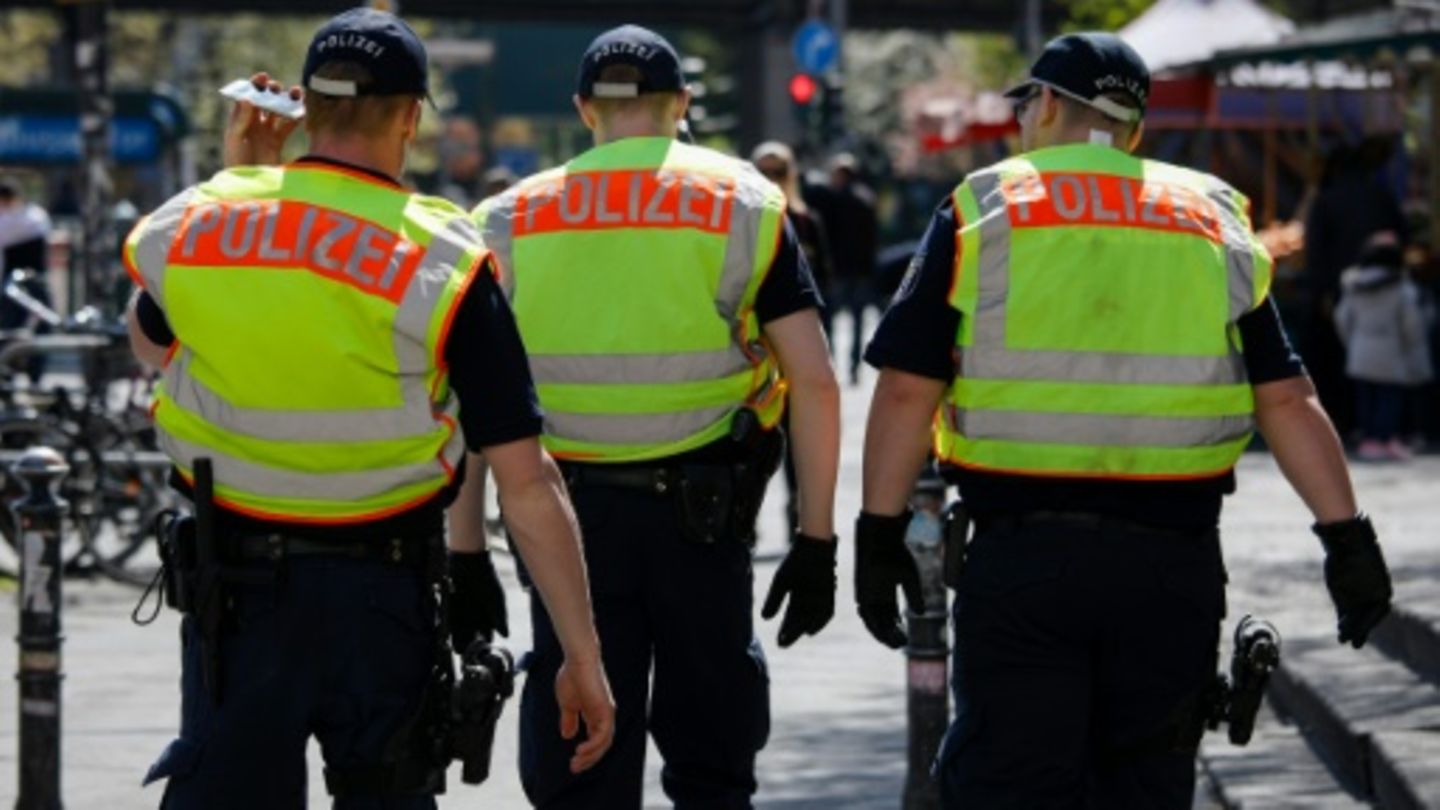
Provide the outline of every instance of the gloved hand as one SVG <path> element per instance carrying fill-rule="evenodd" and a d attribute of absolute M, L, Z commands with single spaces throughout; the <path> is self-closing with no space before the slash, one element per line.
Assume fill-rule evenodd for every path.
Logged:
<path fill-rule="evenodd" d="M 1370 519 L 1362 512 L 1353 519 L 1327 524 L 1315 524 L 1311 529 L 1320 539 L 1326 551 L 1324 570 L 1327 588 L 1337 611 L 1339 642 L 1351 644 L 1357 649 L 1363 646 L 1371 630 L 1388 614 L 1393 593 L 1390 577 Z"/>
<path fill-rule="evenodd" d="M 786 649 L 803 635 L 817 635 L 833 617 L 836 585 L 836 538 L 819 539 L 796 532 L 789 550 L 773 579 L 762 610 L 762 617 L 767 620 L 774 618 L 788 594 L 789 602 L 778 633 L 779 646 Z"/>
<path fill-rule="evenodd" d="M 453 647 L 456 653 L 462 653 L 476 637 L 491 641 L 496 633 L 508 637 L 508 619 L 504 591 L 488 551 L 472 552 L 450 551 L 449 556 L 449 569 L 452 586 L 448 619 Z"/>
<path fill-rule="evenodd" d="M 905 544 L 905 535 L 911 520 L 911 514 L 908 510 L 897 516 L 888 517 L 861 512 L 856 525 L 856 560 L 855 587 L 858 612 L 870 634 L 883 644 L 896 649 L 904 646 L 908 640 L 899 614 L 896 587 L 903 588 L 909 608 L 915 612 L 923 611 L 924 603 L 917 564 Z"/>

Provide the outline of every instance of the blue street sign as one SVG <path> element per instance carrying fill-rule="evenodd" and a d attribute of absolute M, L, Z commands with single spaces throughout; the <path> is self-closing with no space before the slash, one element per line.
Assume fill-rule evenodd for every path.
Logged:
<path fill-rule="evenodd" d="M 0 163 L 78 163 L 82 157 L 79 116 L 0 114 Z M 147 117 L 115 116 L 111 123 L 112 158 L 121 163 L 149 162 L 159 157 L 161 144 L 161 134 L 155 122 Z"/>
<path fill-rule="evenodd" d="M 797 64 L 802 71 L 814 75 L 822 75 L 836 67 L 840 51 L 840 42 L 833 29 L 818 19 L 809 19 L 798 28 L 792 40 L 792 51 Z"/>

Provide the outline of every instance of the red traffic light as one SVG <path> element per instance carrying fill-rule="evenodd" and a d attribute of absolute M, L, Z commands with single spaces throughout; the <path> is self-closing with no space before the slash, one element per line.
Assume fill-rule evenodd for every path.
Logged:
<path fill-rule="evenodd" d="M 807 105 L 814 100 L 818 87 L 816 80 L 808 74 L 798 73 L 791 78 L 788 87 L 790 97 L 796 104 Z"/>

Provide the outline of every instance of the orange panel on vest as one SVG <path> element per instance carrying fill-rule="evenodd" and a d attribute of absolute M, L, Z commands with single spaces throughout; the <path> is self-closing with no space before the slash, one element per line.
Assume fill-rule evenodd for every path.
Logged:
<path fill-rule="evenodd" d="M 681 170 L 591 172 L 567 174 L 562 181 L 542 184 L 520 195 L 515 213 L 515 235 L 566 231 L 645 228 L 700 230 L 720 234 L 728 233 L 734 200 L 734 182 L 727 178 Z"/>
<path fill-rule="evenodd" d="M 1202 236 L 1218 244 L 1224 241 L 1218 208 L 1215 203 L 1194 190 L 1179 184 L 1097 174 L 1045 173 L 1012 178 L 1002 183 L 1001 188 L 1006 200 L 1010 223 L 1013 228 L 1076 226 L 1113 226 L 1188 233 Z"/>
<path fill-rule="evenodd" d="M 398 304 L 423 255 L 419 246 L 374 223 L 329 209 L 291 201 L 268 200 L 264 201 L 215 202 L 194 206 L 187 213 L 167 258 L 170 265 L 187 266 L 304 269 Z"/>

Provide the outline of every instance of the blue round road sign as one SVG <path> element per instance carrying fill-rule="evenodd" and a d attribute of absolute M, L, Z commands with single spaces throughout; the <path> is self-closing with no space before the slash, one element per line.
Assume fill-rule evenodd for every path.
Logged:
<path fill-rule="evenodd" d="M 818 19 L 809 19 L 798 28 L 792 41 L 792 50 L 798 67 L 804 72 L 817 75 L 826 73 L 835 67 L 839 56 L 840 43 L 833 29 Z"/>

